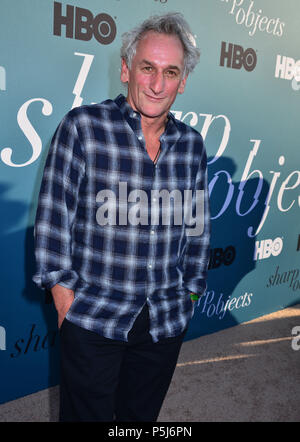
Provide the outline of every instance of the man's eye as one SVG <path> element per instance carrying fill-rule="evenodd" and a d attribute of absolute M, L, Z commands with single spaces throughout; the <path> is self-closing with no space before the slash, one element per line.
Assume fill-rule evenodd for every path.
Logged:
<path fill-rule="evenodd" d="M 150 66 L 146 66 L 142 68 L 143 71 L 147 73 L 151 73 L 153 70 L 154 69 Z"/>
<path fill-rule="evenodd" d="M 177 76 L 177 72 L 172 70 L 168 70 L 166 73 L 167 76 L 170 77 L 175 77 Z"/>

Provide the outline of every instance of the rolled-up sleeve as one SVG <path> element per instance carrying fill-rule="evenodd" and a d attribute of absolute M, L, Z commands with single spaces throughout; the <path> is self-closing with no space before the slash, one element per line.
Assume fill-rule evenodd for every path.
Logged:
<path fill-rule="evenodd" d="M 58 127 L 53 137 L 43 173 L 34 228 L 34 234 L 36 270 L 32 280 L 41 288 L 50 289 L 58 283 L 73 290 L 79 277 L 72 265 L 72 227 L 77 208 L 79 188 L 85 172 L 85 160 L 77 129 L 69 113 L 64 118 Z"/>
<path fill-rule="evenodd" d="M 209 199 L 207 173 L 207 158 L 205 148 L 201 137 L 202 154 L 195 182 L 195 186 L 193 194 L 192 203 L 193 212 L 196 213 L 196 221 L 194 229 L 185 229 L 192 234 L 187 235 L 186 240 L 186 245 L 183 262 L 183 280 L 184 286 L 189 292 L 199 296 L 203 295 L 207 286 L 207 272 L 209 260 L 210 248 L 210 232 L 211 232 Z M 195 206 L 198 205 L 198 210 Z"/>

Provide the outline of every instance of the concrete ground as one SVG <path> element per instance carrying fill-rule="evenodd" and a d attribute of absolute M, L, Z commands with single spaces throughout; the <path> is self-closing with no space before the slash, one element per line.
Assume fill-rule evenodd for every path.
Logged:
<path fill-rule="evenodd" d="M 300 304 L 240 325 L 192 340 L 184 342 L 172 382 L 159 417 L 159 422 L 300 422 L 300 339 L 292 335 L 292 328 L 300 326 Z M 58 415 L 58 386 L 0 405 L 0 422 L 56 422 Z"/>

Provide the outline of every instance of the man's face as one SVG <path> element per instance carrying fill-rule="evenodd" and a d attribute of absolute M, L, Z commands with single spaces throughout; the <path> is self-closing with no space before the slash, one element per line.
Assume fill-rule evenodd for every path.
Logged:
<path fill-rule="evenodd" d="M 183 93 L 187 77 L 183 78 L 184 60 L 184 53 L 182 44 L 177 36 L 156 33 L 151 31 L 147 33 L 139 43 L 137 47 L 136 53 L 132 61 L 131 69 L 129 69 L 124 60 L 122 60 L 121 81 L 128 84 L 128 92 L 127 99 L 132 108 L 140 113 L 143 117 L 152 118 L 157 118 L 167 115 L 178 93 Z"/>

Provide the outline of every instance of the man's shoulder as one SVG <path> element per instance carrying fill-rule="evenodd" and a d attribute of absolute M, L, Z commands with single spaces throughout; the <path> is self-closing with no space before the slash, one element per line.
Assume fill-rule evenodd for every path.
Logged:
<path fill-rule="evenodd" d="M 102 102 L 84 105 L 79 106 L 72 109 L 66 114 L 65 118 L 81 123 L 87 122 L 90 118 L 90 120 L 96 119 L 98 121 L 108 119 L 112 119 L 118 116 L 119 112 L 118 108 L 113 100 L 108 99 Z"/>
<path fill-rule="evenodd" d="M 171 113 L 171 117 L 181 135 L 193 140 L 195 140 L 195 142 L 199 142 L 203 145 L 203 139 L 201 133 L 200 133 L 194 128 L 178 119 Z"/>
<path fill-rule="evenodd" d="M 107 100 L 97 103 L 83 105 L 73 108 L 69 113 L 70 116 L 77 115 L 97 115 L 100 113 L 104 113 L 108 111 L 112 111 L 116 109 L 116 106 L 114 101 L 110 99 L 107 99 Z"/>

